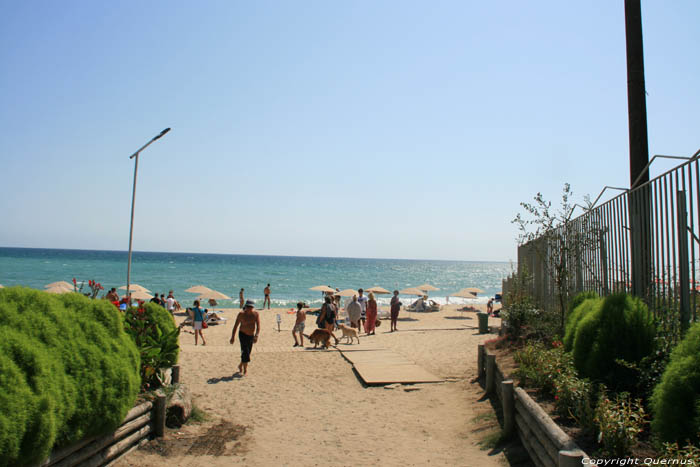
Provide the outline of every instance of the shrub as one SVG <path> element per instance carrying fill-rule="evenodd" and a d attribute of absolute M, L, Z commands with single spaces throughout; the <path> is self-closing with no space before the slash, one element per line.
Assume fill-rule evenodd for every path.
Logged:
<path fill-rule="evenodd" d="M 179 336 L 180 330 L 176 325 L 171 314 L 160 306 L 152 303 L 148 303 L 138 308 L 134 307 L 128 309 L 125 314 L 125 328 L 138 348 L 141 358 L 140 372 L 142 389 L 153 389 L 163 385 L 162 371 L 177 363 L 179 354 Z"/>
<path fill-rule="evenodd" d="M 625 376 L 630 374 L 628 367 L 619 361 L 638 363 L 653 352 L 655 332 L 653 320 L 643 302 L 626 294 L 617 294 L 606 297 L 601 305 L 582 317 L 576 329 L 573 347 L 574 364 L 581 375 L 605 382 L 609 387 L 622 388 L 638 385 L 636 381 L 630 381 Z"/>
<path fill-rule="evenodd" d="M 565 332 L 563 340 L 564 348 L 567 352 L 571 351 L 573 347 L 576 330 L 581 320 L 596 309 L 601 306 L 602 301 L 595 292 L 583 292 L 574 297 L 569 308 L 570 312 L 566 319 Z"/>
<path fill-rule="evenodd" d="M 680 442 L 689 439 L 697 443 L 700 430 L 700 323 L 695 323 L 688 331 L 683 339 L 671 353 L 670 360 L 661 378 L 661 382 L 654 390 L 651 402 L 653 416 L 651 428 L 663 441 Z"/>
<path fill-rule="evenodd" d="M 588 380 L 578 378 L 574 369 L 570 366 L 569 370 L 557 375 L 554 382 L 554 388 L 555 406 L 559 414 L 572 419 L 585 431 L 591 432 L 595 429 L 594 418 L 595 414 L 594 393 L 594 389 L 592 385 Z"/>
<path fill-rule="evenodd" d="M 604 392 L 600 397 L 595 413 L 595 418 L 599 431 L 598 442 L 603 445 L 603 453 L 610 456 L 621 457 L 628 454 L 631 447 L 636 444 L 638 435 L 642 432 L 645 422 L 645 413 L 640 399 L 633 400 L 626 392 L 616 395 L 614 400 L 609 399 Z"/>
<path fill-rule="evenodd" d="M 104 301 L 89 299 L 78 294 L 56 296 L 30 289 L 15 287 L 0 290 L 0 406 L 4 409 L 0 413 L 0 465 L 25 465 L 39 462 L 47 456 L 52 447 L 66 445 L 88 436 L 102 433 L 117 427 L 133 404 L 138 390 L 138 355 L 135 347 L 124 331 L 120 314 L 112 305 Z"/>
<path fill-rule="evenodd" d="M 572 362 L 569 354 L 565 353 L 561 347 L 548 349 L 545 345 L 539 342 L 533 342 L 514 354 L 514 360 L 519 364 L 519 368 L 515 372 L 516 377 L 520 380 L 521 384 L 538 388 L 544 393 L 552 396 L 555 394 L 556 382 L 556 378 L 563 373 L 569 372 L 573 370 Z"/>

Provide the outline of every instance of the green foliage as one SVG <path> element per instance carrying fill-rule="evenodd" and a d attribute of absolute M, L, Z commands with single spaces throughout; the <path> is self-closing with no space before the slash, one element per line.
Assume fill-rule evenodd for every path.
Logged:
<path fill-rule="evenodd" d="M 689 439 L 694 442 L 699 441 L 700 425 L 700 323 L 695 323 L 688 331 L 683 339 L 671 353 L 670 360 L 662 376 L 661 381 L 654 391 L 651 402 L 653 416 L 652 423 L 652 430 L 664 441 L 682 441 Z"/>
<path fill-rule="evenodd" d="M 141 377 L 141 385 L 144 390 L 153 389 L 163 385 L 162 372 L 177 363 L 179 352 L 179 345 L 178 341 L 180 330 L 176 325 L 171 314 L 160 306 L 152 303 L 148 303 L 139 308 L 133 307 L 128 309 L 125 314 L 125 330 L 131 337 L 139 350 L 141 361 L 140 373 Z"/>
<path fill-rule="evenodd" d="M 604 298 L 602 305 L 581 318 L 576 329 L 573 347 L 574 363 L 580 374 L 586 377 L 603 382 L 610 387 L 617 388 L 637 387 L 638 382 L 629 374 L 633 373 L 622 362 L 639 363 L 643 358 L 652 354 L 654 350 L 655 326 L 646 306 L 641 300 L 625 294 L 617 294 Z"/>
<path fill-rule="evenodd" d="M 637 444 L 638 435 L 643 431 L 643 427 L 646 422 L 645 417 L 645 412 L 640 399 L 633 400 L 628 393 L 617 394 L 613 401 L 602 392 L 595 413 L 595 418 L 599 431 L 598 441 L 602 446 L 602 450 L 605 455 L 619 457 L 628 455 L 631 447 Z"/>
<path fill-rule="evenodd" d="M 560 415 L 573 419 L 585 430 L 592 431 L 594 425 L 593 421 L 594 413 L 594 389 L 589 381 L 578 377 L 570 354 L 565 352 L 560 344 L 552 349 L 539 342 L 534 342 L 515 353 L 514 358 L 519 366 L 515 373 L 522 385 L 538 388 L 545 394 L 553 397 L 556 409 Z"/>
<path fill-rule="evenodd" d="M 106 301 L 90 299 L 76 293 L 57 296 L 30 289 L 16 287 L 0 289 L 0 423 L 0 465 L 25 465 L 39 462 L 47 456 L 52 447 L 66 445 L 88 436 L 104 433 L 117 427 L 133 404 L 138 390 L 138 354 L 133 343 L 125 333 L 119 311 Z"/>
<path fill-rule="evenodd" d="M 659 457 L 663 459 L 670 459 L 682 461 L 685 460 L 685 465 L 700 465 L 700 447 L 694 445 L 689 443 L 682 447 L 681 448 L 677 442 L 671 443 L 662 443 L 661 453 Z M 700 434 L 696 437 L 700 439 Z"/>
<path fill-rule="evenodd" d="M 577 328 L 582 319 L 601 306 L 603 300 L 597 296 L 596 292 L 583 292 L 574 297 L 569 308 L 571 310 L 566 320 L 565 328 L 565 332 L 563 340 L 564 348 L 569 353 L 573 348 L 574 341 Z"/>
<path fill-rule="evenodd" d="M 504 306 L 501 312 L 501 315 L 504 325 L 505 332 L 509 339 L 516 340 L 521 337 L 526 327 L 537 320 L 538 311 L 529 293 L 530 284 L 532 279 L 524 265 L 519 272 L 513 275 L 510 288 L 505 294 L 503 301 Z"/>

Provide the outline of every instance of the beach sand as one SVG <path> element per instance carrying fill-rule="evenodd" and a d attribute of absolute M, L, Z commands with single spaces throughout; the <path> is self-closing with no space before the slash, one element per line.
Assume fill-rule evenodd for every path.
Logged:
<path fill-rule="evenodd" d="M 219 466 L 240 465 L 263 466 L 322 465 L 343 466 L 366 465 L 438 465 L 497 466 L 506 463 L 503 453 L 491 454 L 477 445 L 480 435 L 476 416 L 493 410 L 487 401 L 480 401 L 483 392 L 475 381 L 477 344 L 493 338 L 493 334 L 478 335 L 475 312 L 457 312 L 458 305 L 450 305 L 435 313 L 412 313 L 401 311 L 397 332 L 389 333 L 389 320 L 384 321 L 374 336 L 361 335 L 359 346 L 384 346 L 445 380 L 441 383 L 402 385 L 390 389 L 364 386 L 351 365 L 338 351 L 294 348 L 291 333 L 295 317 L 285 309 L 261 310 L 261 336 L 253 351 L 248 376 L 234 376 L 240 357 L 239 343 L 230 346 L 229 341 L 237 310 L 227 310 L 222 314 L 229 322 L 205 329 L 206 346 L 194 346 L 194 335 L 181 333 L 181 379 L 190 389 L 196 406 L 206 412 L 208 420 L 167 431 L 165 438 L 152 441 L 117 462 L 117 466 Z M 307 317 L 307 335 L 314 329 L 315 315 Z M 491 327 L 500 326 L 500 318 L 489 318 Z M 280 333 L 276 321 L 278 313 L 281 317 Z"/>

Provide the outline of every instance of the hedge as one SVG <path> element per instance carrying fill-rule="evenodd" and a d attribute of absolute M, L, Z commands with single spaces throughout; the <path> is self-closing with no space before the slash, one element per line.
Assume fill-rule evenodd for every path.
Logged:
<path fill-rule="evenodd" d="M 563 338 L 564 349 L 569 353 L 573 348 L 576 331 L 581 320 L 586 316 L 597 309 L 602 305 L 603 299 L 599 298 L 595 292 L 584 292 L 577 295 L 571 302 L 569 309 L 570 311 L 566 321 L 564 339 Z"/>
<path fill-rule="evenodd" d="M 662 440 L 672 442 L 690 440 L 697 444 L 700 433 L 700 323 L 695 323 L 688 331 L 683 339 L 671 353 L 670 360 L 661 378 L 660 382 L 654 390 L 651 401 L 652 412 L 653 416 L 651 424 L 652 429 Z"/>
<path fill-rule="evenodd" d="M 135 345 L 124 331 L 122 314 L 108 301 L 95 300 L 73 293 L 58 296 L 27 288 L 13 287 L 0 290 L 0 465 L 27 465 L 41 462 L 53 448 L 70 444 L 85 437 L 110 431 L 118 426 L 135 401 L 139 387 L 139 356 Z"/>
<path fill-rule="evenodd" d="M 613 388 L 627 383 L 620 375 L 626 372 L 624 367 L 616 361 L 621 360 L 631 363 L 638 363 L 645 357 L 651 354 L 655 347 L 655 327 L 653 319 L 646 306 L 642 301 L 627 294 L 614 294 L 605 298 L 601 305 L 582 317 L 576 328 L 573 346 L 574 363 L 582 376 L 604 382 Z"/>

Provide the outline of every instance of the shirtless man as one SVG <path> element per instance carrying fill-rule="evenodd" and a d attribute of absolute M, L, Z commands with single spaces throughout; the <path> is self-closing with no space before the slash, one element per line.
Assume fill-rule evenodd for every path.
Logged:
<path fill-rule="evenodd" d="M 295 342 L 294 347 L 298 347 L 299 346 L 303 347 L 304 343 L 303 338 L 303 332 L 305 328 L 306 313 L 303 308 L 303 303 L 299 302 L 297 305 L 296 319 L 294 327 L 292 333 Z M 297 340 L 296 333 L 298 332 L 301 343 Z"/>
<path fill-rule="evenodd" d="M 270 285 L 269 282 L 264 290 L 264 300 L 262 308 L 264 309 L 266 302 L 269 310 L 270 308 Z"/>
<path fill-rule="evenodd" d="M 244 311 L 238 313 L 229 344 L 234 344 L 237 328 L 241 327 L 238 335 L 241 349 L 241 361 L 238 367 L 239 372 L 243 375 L 247 375 L 247 368 L 250 361 L 250 354 L 252 350 L 253 344 L 257 342 L 260 331 L 260 321 L 259 314 L 254 309 L 254 301 L 250 300 L 245 302 Z"/>
<path fill-rule="evenodd" d="M 244 295 L 244 288 L 241 288 L 240 292 L 239 293 L 239 306 L 242 310 L 244 307 L 244 302 L 245 304 Z"/>
<path fill-rule="evenodd" d="M 112 302 L 118 302 L 119 300 L 119 296 L 116 291 L 116 288 L 111 288 L 109 292 L 107 294 L 105 298 Z"/>

